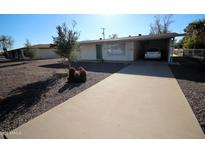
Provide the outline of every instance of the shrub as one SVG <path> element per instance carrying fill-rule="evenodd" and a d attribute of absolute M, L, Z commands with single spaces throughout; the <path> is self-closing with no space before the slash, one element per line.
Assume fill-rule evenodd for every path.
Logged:
<path fill-rule="evenodd" d="M 36 49 L 32 48 L 28 49 L 27 48 L 24 52 L 24 55 L 30 59 L 34 59 L 36 56 Z"/>
<path fill-rule="evenodd" d="M 30 41 L 28 40 L 27 39 L 25 45 L 24 54 L 25 56 L 31 59 L 34 59 L 36 56 L 36 49 L 32 47 Z"/>

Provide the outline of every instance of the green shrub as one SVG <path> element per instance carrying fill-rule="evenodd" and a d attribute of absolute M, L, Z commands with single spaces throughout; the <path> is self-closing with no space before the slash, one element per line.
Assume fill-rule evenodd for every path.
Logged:
<path fill-rule="evenodd" d="M 30 59 L 34 59 L 36 56 L 36 49 L 34 48 L 28 48 L 24 50 L 24 55 Z"/>
<path fill-rule="evenodd" d="M 25 45 L 24 54 L 25 56 L 31 59 L 34 59 L 36 56 L 36 48 L 33 48 L 31 45 L 30 41 L 28 40 L 27 39 Z"/>

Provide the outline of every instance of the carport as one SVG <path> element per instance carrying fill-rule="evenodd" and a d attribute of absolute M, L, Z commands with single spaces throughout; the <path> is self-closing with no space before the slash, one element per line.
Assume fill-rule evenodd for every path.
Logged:
<path fill-rule="evenodd" d="M 151 50 L 156 49 L 160 50 L 162 55 L 162 60 L 167 61 L 170 63 L 172 62 L 172 54 L 174 46 L 174 41 L 175 37 L 179 36 L 183 36 L 185 34 L 170 33 L 166 33 L 168 34 L 162 34 L 150 35 L 146 35 L 142 36 L 140 35 L 134 39 L 134 60 L 136 61 L 140 59 L 144 59 L 144 55 L 147 50 Z"/>
<path fill-rule="evenodd" d="M 136 51 L 135 60 L 142 59 L 144 58 L 144 55 L 147 50 L 153 50 L 157 49 L 157 50 L 161 51 L 162 56 L 162 60 L 168 60 L 168 57 L 170 45 L 168 44 L 170 44 L 170 40 L 168 39 L 157 39 L 155 40 L 147 40 L 135 41 L 135 47 Z"/>

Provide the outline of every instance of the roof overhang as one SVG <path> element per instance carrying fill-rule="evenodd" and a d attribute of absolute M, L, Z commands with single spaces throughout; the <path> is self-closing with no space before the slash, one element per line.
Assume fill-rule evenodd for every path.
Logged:
<path fill-rule="evenodd" d="M 178 36 L 184 36 L 184 34 L 172 33 L 168 33 L 166 34 L 162 34 L 146 35 L 139 36 L 123 37 L 114 39 L 110 39 L 96 40 L 91 40 L 81 41 L 78 43 L 82 44 L 86 44 L 99 43 L 112 42 L 127 41 L 140 41 L 153 40 L 168 39 L 174 38 Z"/>
<path fill-rule="evenodd" d="M 32 45 L 31 48 L 36 49 L 49 49 L 54 48 L 55 50 L 56 46 L 57 45 L 51 44 L 39 44 L 35 45 Z M 23 50 L 27 48 L 25 47 L 21 47 L 23 48 L 15 48 L 17 49 L 7 50 L 10 51 Z"/>
<path fill-rule="evenodd" d="M 163 34 L 147 35 L 137 36 L 123 37 L 112 39 L 95 40 L 91 40 L 79 41 L 79 44 L 86 44 L 99 43 L 112 42 L 129 41 L 141 41 L 152 40 L 169 39 L 182 36 L 185 36 L 185 34 L 171 33 L 166 33 L 168 34 Z M 54 44 L 36 44 L 38 45 L 33 45 L 32 48 L 43 49 L 47 49 L 56 48 L 56 45 Z M 8 51 L 11 51 L 25 49 L 25 47 L 21 48 L 19 48 L 11 50 Z"/>

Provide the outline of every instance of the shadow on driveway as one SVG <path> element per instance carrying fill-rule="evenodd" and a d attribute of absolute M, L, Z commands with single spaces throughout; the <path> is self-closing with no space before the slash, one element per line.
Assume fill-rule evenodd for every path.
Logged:
<path fill-rule="evenodd" d="M 137 61 L 137 62 L 119 71 L 118 73 L 133 75 L 149 76 L 152 77 L 160 77 L 173 78 L 171 71 L 170 72 L 168 68 L 167 70 L 168 65 L 167 62 L 163 61 Z"/>

